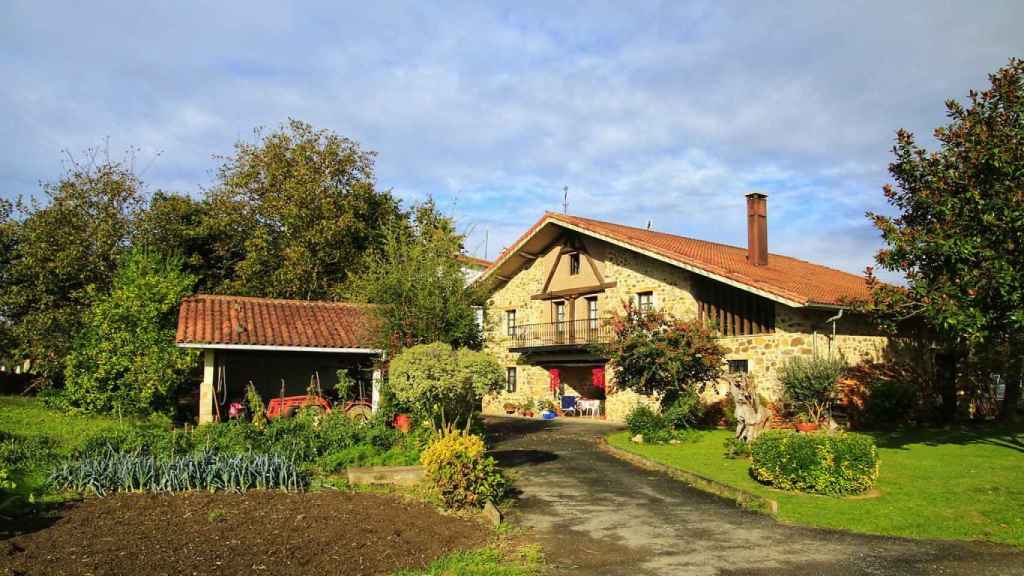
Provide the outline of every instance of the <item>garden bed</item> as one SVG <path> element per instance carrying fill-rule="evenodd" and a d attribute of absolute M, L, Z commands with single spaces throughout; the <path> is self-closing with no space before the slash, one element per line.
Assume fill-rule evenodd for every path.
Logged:
<path fill-rule="evenodd" d="M 317 574 L 388 574 L 402 569 L 423 567 L 444 554 L 486 545 L 490 532 L 476 521 L 441 514 L 429 505 L 377 494 L 332 492 L 296 493 L 252 491 L 245 494 L 194 492 L 175 495 L 123 494 L 105 498 L 90 498 L 60 509 L 52 525 L 0 542 L 0 573 L 32 575 L 87 574 Z"/>

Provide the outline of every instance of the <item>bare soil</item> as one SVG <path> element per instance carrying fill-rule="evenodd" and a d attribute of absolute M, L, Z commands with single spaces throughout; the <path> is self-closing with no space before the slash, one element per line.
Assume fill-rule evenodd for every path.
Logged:
<path fill-rule="evenodd" d="M 0 574 L 9 575 L 219 575 L 265 574 L 284 575 L 358 575 L 387 574 L 402 568 L 421 567 L 445 553 L 485 545 L 491 537 L 489 529 L 477 521 L 443 515 L 428 505 L 391 496 L 363 493 L 324 492 L 308 493 L 252 492 L 243 495 L 199 492 L 174 495 L 130 494 L 88 499 L 62 508 L 50 526 L 23 526 L 27 532 L 0 541 Z"/>

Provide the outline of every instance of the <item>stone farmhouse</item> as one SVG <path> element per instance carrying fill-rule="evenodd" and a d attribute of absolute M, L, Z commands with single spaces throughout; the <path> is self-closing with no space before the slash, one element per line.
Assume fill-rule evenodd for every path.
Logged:
<path fill-rule="evenodd" d="M 602 401 L 602 411 L 609 420 L 621 421 L 641 398 L 630 391 L 616 390 L 614 371 L 593 345 L 607 342 L 612 330 L 606 320 L 631 301 L 638 306 L 659 308 L 681 319 L 697 319 L 717 327 L 727 353 L 728 370 L 750 372 L 765 397 L 779 398 L 776 370 L 787 357 L 840 353 L 851 363 L 882 360 L 888 340 L 872 329 L 867 321 L 848 309 L 851 302 L 868 297 L 869 289 L 862 277 L 798 259 L 767 252 L 767 196 L 747 194 L 748 247 L 742 248 L 563 214 L 548 212 L 474 280 L 488 295 L 485 317 L 485 346 L 507 370 L 505 390 L 484 399 L 484 413 L 501 414 L 507 404 L 527 398 L 556 400 L 561 393 Z"/>

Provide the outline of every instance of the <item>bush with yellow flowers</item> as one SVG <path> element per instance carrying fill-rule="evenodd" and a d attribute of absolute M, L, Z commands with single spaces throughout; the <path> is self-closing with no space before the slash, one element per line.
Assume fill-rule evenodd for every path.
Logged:
<path fill-rule="evenodd" d="M 426 476 L 445 507 L 451 509 L 481 507 L 488 500 L 497 501 L 505 492 L 507 483 L 492 457 L 486 455 L 484 442 L 480 436 L 450 427 L 438 431 L 421 456 L 421 463 L 425 468 Z"/>

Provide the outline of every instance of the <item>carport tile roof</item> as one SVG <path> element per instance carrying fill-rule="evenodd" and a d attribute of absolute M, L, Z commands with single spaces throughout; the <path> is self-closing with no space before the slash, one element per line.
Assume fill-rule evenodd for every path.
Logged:
<path fill-rule="evenodd" d="M 177 344 L 249 345 L 309 348 L 376 348 L 373 331 L 374 318 L 369 305 L 336 302 L 292 300 L 216 295 L 196 295 L 184 299 L 180 307 L 176 339 Z"/>

